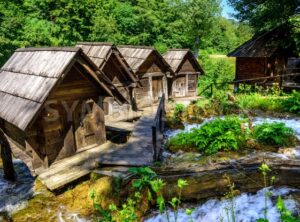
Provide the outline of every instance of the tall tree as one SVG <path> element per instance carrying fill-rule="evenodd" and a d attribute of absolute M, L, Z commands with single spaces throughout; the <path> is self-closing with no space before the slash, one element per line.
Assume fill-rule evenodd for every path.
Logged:
<path fill-rule="evenodd" d="M 185 13 L 186 17 L 186 23 L 189 30 L 188 31 L 193 39 L 194 39 L 194 51 L 195 57 L 198 57 L 199 53 L 200 44 L 200 40 L 210 32 L 210 29 L 214 22 L 217 15 L 221 12 L 220 8 L 220 4 L 219 0 L 187 0 L 186 3 L 186 9 L 184 13 Z"/>
<path fill-rule="evenodd" d="M 234 8 L 237 11 L 236 18 L 242 21 L 248 21 L 256 30 L 258 32 L 264 31 L 285 23 L 289 21 L 291 18 L 300 13 L 300 7 L 299 0 L 228 0 L 229 2 Z"/>

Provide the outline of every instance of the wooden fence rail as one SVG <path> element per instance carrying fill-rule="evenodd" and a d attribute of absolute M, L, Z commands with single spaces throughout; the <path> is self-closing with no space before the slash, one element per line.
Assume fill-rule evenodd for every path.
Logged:
<path fill-rule="evenodd" d="M 161 149 L 161 145 L 157 143 L 158 138 L 159 134 L 162 134 L 164 130 L 164 126 L 165 108 L 165 95 L 163 94 L 160 100 L 159 105 L 157 109 L 156 115 L 153 122 L 152 127 L 152 134 L 153 152 L 153 160 L 156 161 L 160 158 L 159 157 Z"/>
<path fill-rule="evenodd" d="M 260 77 L 248 79 L 240 80 L 236 80 L 228 83 L 236 84 L 237 83 L 256 82 L 261 80 L 262 81 L 271 79 L 282 78 L 287 77 L 300 76 L 300 73 L 293 73 L 291 74 L 278 75 L 272 76 Z"/>

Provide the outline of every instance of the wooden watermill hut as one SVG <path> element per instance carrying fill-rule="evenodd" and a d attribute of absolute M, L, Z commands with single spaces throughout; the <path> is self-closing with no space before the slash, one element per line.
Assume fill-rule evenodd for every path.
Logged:
<path fill-rule="evenodd" d="M 1 126 L 15 152 L 26 154 L 29 159 L 28 164 L 34 169 L 48 166 L 57 161 L 81 151 L 97 146 L 106 142 L 103 101 L 107 97 L 113 97 L 122 104 L 125 100 L 108 80 L 99 79 L 99 69 L 83 52 L 80 48 L 26 48 L 17 50 L 0 70 L 0 114 Z"/>
<path fill-rule="evenodd" d="M 281 85 L 286 83 L 281 81 L 290 79 L 288 78 L 272 78 L 275 76 L 284 76 L 287 72 L 288 57 L 298 56 L 298 52 L 296 52 L 296 46 L 291 34 L 291 28 L 287 25 L 283 25 L 262 34 L 254 36 L 254 37 L 227 55 L 230 57 L 236 57 L 236 70 L 235 83 L 258 84 L 262 83 L 265 84 L 275 82 L 279 82 Z"/>
<path fill-rule="evenodd" d="M 171 49 L 163 55 L 163 56 L 166 61 L 171 67 L 175 75 L 172 86 L 172 93 L 171 91 L 173 97 L 186 97 L 197 96 L 198 92 L 197 90 L 198 86 L 198 81 L 199 75 L 204 74 L 203 70 L 191 51 L 188 49 Z"/>
<path fill-rule="evenodd" d="M 119 50 L 135 74 L 139 79 L 143 87 L 136 89 L 136 95 L 137 105 L 139 108 L 142 107 L 151 106 L 153 103 L 158 102 L 159 99 L 164 93 L 167 99 L 168 97 L 168 86 L 173 78 L 174 74 L 170 67 L 163 58 L 158 51 L 151 47 L 141 46 L 118 46 Z"/>
<path fill-rule="evenodd" d="M 104 74 L 114 85 L 131 104 L 124 104 L 120 105 L 112 98 L 108 98 L 104 101 L 104 105 L 105 113 L 108 119 L 121 119 L 128 115 L 130 111 L 137 111 L 135 95 L 135 89 L 138 87 L 142 87 L 138 79 L 133 72 L 117 48 L 117 47 L 110 43 L 102 42 L 80 42 L 75 46 L 82 48 L 86 54 L 97 66 Z"/>

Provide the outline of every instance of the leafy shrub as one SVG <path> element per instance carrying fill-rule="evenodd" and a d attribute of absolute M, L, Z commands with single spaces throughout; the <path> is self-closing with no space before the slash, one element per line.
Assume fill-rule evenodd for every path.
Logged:
<path fill-rule="evenodd" d="M 173 151 L 171 152 L 176 152 L 180 150 L 189 151 L 195 150 L 195 146 L 194 139 L 195 134 L 191 132 L 187 132 L 189 133 L 180 133 L 178 134 L 174 137 L 169 140 L 168 145 L 169 150 Z"/>
<path fill-rule="evenodd" d="M 293 91 L 293 92 L 289 98 L 284 102 L 285 111 L 291 112 L 294 113 L 300 113 L 300 92 Z"/>
<path fill-rule="evenodd" d="M 176 125 L 175 126 L 180 124 L 182 123 L 181 119 L 183 114 L 185 110 L 185 106 L 182 104 L 176 104 L 172 117 L 171 122 L 172 120 L 172 125 Z"/>
<path fill-rule="evenodd" d="M 185 106 L 182 104 L 176 104 L 174 111 L 174 115 L 173 113 L 174 118 L 180 118 L 185 109 Z"/>
<path fill-rule="evenodd" d="M 284 123 L 275 122 L 273 123 L 264 123 L 260 125 L 255 126 L 252 133 L 252 137 L 258 141 L 259 142 L 265 145 L 271 145 L 278 146 L 291 145 L 292 142 L 294 137 L 294 133 L 293 129 L 286 127 Z"/>
<path fill-rule="evenodd" d="M 238 117 L 227 117 L 223 119 L 218 118 L 211 122 L 204 124 L 202 127 L 194 129 L 190 132 L 186 133 L 181 133 L 170 139 L 168 146 L 170 150 L 189 149 L 194 147 L 205 154 L 210 155 L 216 153 L 221 150 L 227 151 L 232 150 L 236 150 L 240 148 L 245 142 L 246 138 L 246 130 L 243 130 L 241 124 L 244 122 Z"/>

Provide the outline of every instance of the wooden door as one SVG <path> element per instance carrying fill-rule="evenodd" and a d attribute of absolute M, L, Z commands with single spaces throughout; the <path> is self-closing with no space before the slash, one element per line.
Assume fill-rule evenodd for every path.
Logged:
<path fill-rule="evenodd" d="M 188 96 L 196 96 L 197 94 L 197 83 L 198 83 L 197 79 L 197 75 L 187 75 L 188 81 Z"/>
<path fill-rule="evenodd" d="M 179 76 L 181 77 L 177 77 L 173 84 L 173 96 L 176 97 L 185 97 L 186 95 L 186 76 Z"/>
<path fill-rule="evenodd" d="M 92 109 L 92 104 L 86 103 L 80 103 L 76 108 L 73 115 L 73 118 L 75 137 L 77 151 L 91 147 L 92 147 L 98 144 L 97 143 L 95 131 L 96 131 L 95 127 L 93 123 L 93 118 L 94 120 Z"/>
<path fill-rule="evenodd" d="M 152 80 L 152 93 L 153 99 L 154 101 L 158 101 L 159 99 L 163 94 L 163 82 L 162 77 L 153 77 Z"/>

